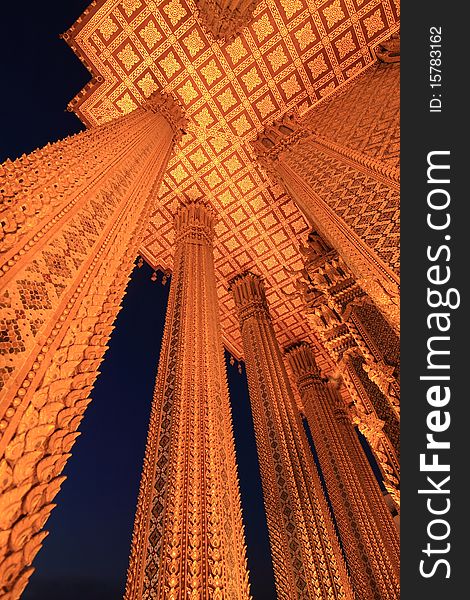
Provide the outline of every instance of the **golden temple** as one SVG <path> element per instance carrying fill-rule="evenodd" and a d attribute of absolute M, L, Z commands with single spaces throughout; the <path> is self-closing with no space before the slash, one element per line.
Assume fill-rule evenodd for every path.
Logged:
<path fill-rule="evenodd" d="M 88 129 L 0 166 L 2 282 L 0 288 L 3 356 L 0 375 L 0 599 L 19 599 L 33 570 L 31 564 L 46 534 L 44 527 L 64 478 L 62 472 L 75 440 L 137 253 L 172 280 L 137 509 L 125 600 L 248 599 L 250 595 L 230 405 L 222 347 L 246 365 L 278 600 L 399 600 L 398 530 L 353 428 L 363 432 L 377 460 L 395 513 L 399 506 L 399 57 L 399 6 L 394 0 L 95 0 L 63 37 L 93 75 L 90 82 L 68 105 Z M 309 422 L 330 499 L 326 501 L 301 418 Z"/>

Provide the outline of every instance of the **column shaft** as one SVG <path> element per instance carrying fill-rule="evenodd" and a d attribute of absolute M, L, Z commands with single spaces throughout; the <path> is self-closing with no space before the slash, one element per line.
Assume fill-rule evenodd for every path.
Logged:
<path fill-rule="evenodd" d="M 321 293 L 315 300 L 307 302 L 307 317 L 313 329 L 323 343 L 338 368 L 338 374 L 347 388 L 354 404 L 351 410 L 351 418 L 367 439 L 383 472 L 385 485 L 399 507 L 400 495 L 399 489 L 400 475 L 399 455 L 400 451 L 399 432 L 399 420 L 393 406 L 370 377 L 365 369 L 367 365 L 352 335 L 337 313 L 329 307 Z"/>
<path fill-rule="evenodd" d="M 278 598 L 292 600 L 326 598 L 353 598 L 342 555 L 304 430 L 294 400 L 283 361 L 270 319 L 261 280 L 250 272 L 231 280 L 231 288 L 239 314 L 256 438 Z"/>
<path fill-rule="evenodd" d="M 172 97 L 156 94 L 143 107 L 123 118 L 48 146 L 14 162 L 6 161 L 0 170 L 2 196 L 0 248 L 3 277 L 0 286 L 2 326 L 4 331 L 0 402 L 0 574 L 2 598 L 12 600 L 19 597 L 33 569 L 29 566 L 47 534 L 42 528 L 54 506 L 52 501 L 64 479 L 60 474 L 69 456 L 98 371 L 138 248 L 143 238 L 164 171 L 183 122 L 181 110 Z"/>
<path fill-rule="evenodd" d="M 214 218 L 211 210 L 197 201 L 180 208 L 176 218 L 176 251 L 162 347 L 153 401 L 150 425 L 136 516 L 125 600 L 195 598 L 248 599 L 249 595 L 241 512 L 228 391 L 218 310 L 212 243 Z"/>
<path fill-rule="evenodd" d="M 371 297 L 395 330 L 399 332 L 399 253 L 397 237 L 399 208 L 399 188 L 397 170 L 375 159 L 344 147 L 316 134 L 307 124 L 293 115 L 286 115 L 280 120 L 275 122 L 259 135 L 253 146 L 260 162 L 275 179 L 279 180 L 309 221 L 339 254 L 354 274 L 358 282 Z M 375 211 L 375 217 L 371 213 L 371 206 Z"/>
<path fill-rule="evenodd" d="M 316 231 L 312 230 L 308 235 L 307 245 L 300 248 L 304 261 L 304 267 L 298 274 L 296 285 L 300 298 L 304 302 L 308 320 L 337 367 L 354 403 L 353 418 L 368 440 L 382 469 L 386 486 L 399 506 L 399 497 L 399 384 L 397 378 L 399 371 L 399 340 L 392 328 L 357 282 L 347 265 Z"/>
<path fill-rule="evenodd" d="M 398 533 L 377 482 L 360 446 L 359 441 L 347 417 L 342 401 L 337 392 L 321 378 L 310 346 L 305 343 L 299 343 L 287 349 L 287 356 L 303 402 L 304 410 L 308 420 L 345 552 L 356 597 L 362 600 L 397 600 L 399 596 L 399 548 Z"/>

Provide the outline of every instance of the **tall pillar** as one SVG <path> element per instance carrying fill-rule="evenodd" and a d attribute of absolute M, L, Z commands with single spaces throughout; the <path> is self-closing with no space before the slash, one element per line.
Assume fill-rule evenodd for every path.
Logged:
<path fill-rule="evenodd" d="M 395 236 L 398 228 L 399 200 L 399 173 L 396 167 L 327 139 L 310 130 L 307 122 L 302 121 L 294 114 L 284 116 L 265 129 L 252 144 L 260 162 L 272 176 L 280 181 L 311 224 L 338 253 L 354 274 L 362 288 L 370 295 L 396 332 L 399 332 L 399 252 L 396 239 L 391 240 L 392 232 Z M 371 202 L 376 206 L 375 216 L 369 215 Z"/>
<path fill-rule="evenodd" d="M 350 599 L 354 597 L 329 511 L 303 428 L 271 321 L 262 281 L 258 276 L 248 272 L 234 278 L 231 283 L 231 289 L 239 315 L 258 453 L 277 592 L 279 600 L 315 600 L 319 598 Z"/>
<path fill-rule="evenodd" d="M 346 386 L 353 401 L 353 406 L 350 411 L 352 420 L 367 439 L 376 457 L 384 476 L 384 484 L 398 506 L 400 505 L 400 463 L 399 421 L 388 400 L 369 376 L 365 369 L 367 365 L 359 347 L 338 314 L 330 308 L 321 294 L 313 294 L 306 300 L 307 318 L 337 367 L 336 375 Z"/>
<path fill-rule="evenodd" d="M 399 399 L 400 395 L 399 370 L 400 356 L 400 342 L 399 338 L 370 298 L 358 284 L 352 272 L 335 250 L 329 247 L 315 230 L 311 230 L 307 239 L 307 245 L 300 248 L 304 258 L 304 269 L 300 272 L 299 289 L 304 281 L 307 285 L 308 293 L 314 290 L 320 294 L 328 306 L 338 314 L 345 325 L 365 360 L 364 369 L 389 402 L 391 410 L 399 419 L 400 413 Z"/>
<path fill-rule="evenodd" d="M 304 410 L 308 420 L 320 464 L 340 534 L 356 596 L 362 600 L 397 600 L 399 596 L 399 546 L 398 533 L 390 512 L 385 503 L 380 489 L 344 409 L 343 403 L 336 390 L 322 378 L 309 344 L 301 342 L 287 348 L 286 354 L 302 399 Z"/>
<path fill-rule="evenodd" d="M 64 479 L 61 473 L 71 450 L 110 335 L 138 249 L 157 199 L 158 189 L 175 142 L 180 136 L 184 121 L 180 107 L 171 96 L 156 93 L 146 104 L 129 115 L 45 147 L 15 161 L 6 161 L 0 168 L 0 192 L 3 196 L 0 237 L 2 279 L 0 285 L 0 313 L 3 332 L 0 407 L 0 595 L 6 600 L 19 598 L 33 570 L 31 564 L 47 533 L 42 529 L 54 505 L 52 501 Z"/>
<path fill-rule="evenodd" d="M 399 488 L 400 474 L 399 458 L 400 454 L 399 355 L 399 340 L 393 329 L 358 283 L 347 266 L 335 250 L 331 249 L 316 230 L 309 232 L 307 246 L 301 246 L 300 250 L 304 257 L 304 267 L 297 275 L 296 286 L 297 292 L 305 306 L 307 319 L 337 367 L 353 401 L 352 418 L 369 442 L 384 475 L 384 483 L 397 505 L 401 505 Z"/>
<path fill-rule="evenodd" d="M 155 389 L 134 530 L 125 600 L 166 599 L 249 599 L 249 593 L 241 512 L 229 399 L 219 318 L 212 245 L 214 221 L 213 211 L 201 201 L 187 203 L 179 209 L 175 219 L 176 243 L 174 265 L 163 340 Z"/>
<path fill-rule="evenodd" d="M 306 300 L 307 318 L 337 367 L 337 375 L 346 386 L 353 401 L 350 417 L 367 439 L 383 472 L 385 485 L 398 506 L 400 505 L 400 494 L 399 490 L 400 478 L 400 429 L 399 420 L 390 403 L 366 371 L 367 363 L 349 330 L 335 310 L 331 309 L 321 294 Z"/>

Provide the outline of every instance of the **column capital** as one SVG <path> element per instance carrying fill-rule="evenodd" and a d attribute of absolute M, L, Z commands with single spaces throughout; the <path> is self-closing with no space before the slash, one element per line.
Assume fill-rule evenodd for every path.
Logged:
<path fill-rule="evenodd" d="M 229 281 L 229 290 L 232 294 L 237 308 L 241 326 L 249 317 L 261 317 L 270 320 L 268 305 L 266 297 L 263 279 L 258 275 L 249 271 L 245 271 Z"/>
<path fill-rule="evenodd" d="M 216 214 L 210 203 L 202 199 L 194 200 L 186 200 L 181 200 L 181 204 L 178 208 L 174 220 L 174 224 L 177 241 L 187 237 L 194 243 L 198 243 L 205 241 L 211 244 L 214 236 L 214 227 L 216 220 Z"/>
<path fill-rule="evenodd" d="M 156 91 L 150 96 L 142 107 L 144 109 L 156 113 L 161 113 L 169 123 L 173 130 L 177 141 L 180 139 L 185 132 L 185 128 L 188 124 L 188 120 L 185 115 L 184 109 L 175 96 L 171 94 L 161 91 Z"/>
<path fill-rule="evenodd" d="M 262 165 L 268 165 L 279 158 L 280 154 L 303 138 L 307 137 L 311 132 L 306 125 L 301 122 L 300 117 L 297 111 L 290 111 L 278 119 L 275 120 L 264 129 L 251 144 L 256 156 Z"/>
<path fill-rule="evenodd" d="M 290 345 L 284 349 L 284 353 L 287 358 L 295 377 L 299 380 L 302 379 L 322 381 L 320 370 L 316 362 L 311 344 L 305 341 L 300 341 Z"/>
<path fill-rule="evenodd" d="M 262 278 L 248 271 L 231 280 L 231 289 L 239 312 L 243 345 L 266 511 L 278 597 L 287 600 L 307 600 L 327 595 L 333 600 L 352 600 L 354 596 L 338 542 L 311 453 L 269 314 Z M 317 387 L 309 375 L 306 387 Z M 301 353 L 305 348 L 300 342 L 297 352 Z M 307 364 L 314 365 L 313 359 Z"/>

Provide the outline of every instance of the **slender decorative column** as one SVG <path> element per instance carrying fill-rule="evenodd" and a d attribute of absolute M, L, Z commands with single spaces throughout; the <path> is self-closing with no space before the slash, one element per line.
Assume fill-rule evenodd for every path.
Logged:
<path fill-rule="evenodd" d="M 399 344 L 394 332 L 370 300 L 366 301 L 365 295 L 344 263 L 316 232 L 310 232 L 307 247 L 300 247 L 305 258 L 304 268 L 299 274 L 296 282 L 297 292 L 304 304 L 308 321 L 337 366 L 343 382 L 347 387 L 354 404 L 351 416 L 367 439 L 383 472 L 385 485 L 399 507 L 400 501 L 399 485 L 400 477 L 399 456 L 400 452 L 399 441 L 400 428 L 399 421 L 399 386 L 397 381 Z M 383 342 L 379 349 L 376 343 L 380 338 Z M 386 359 L 397 364 L 387 364 Z"/>
<path fill-rule="evenodd" d="M 239 34 L 242 28 L 248 25 L 252 18 L 254 11 L 260 0 L 195 0 L 198 11 L 202 22 L 212 34 L 216 38 L 224 38 L 228 40 Z"/>
<path fill-rule="evenodd" d="M 322 471 L 340 534 L 356 596 L 362 600 L 397 600 L 399 596 L 399 543 L 397 529 L 353 428 L 349 421 L 341 398 L 336 390 L 322 378 L 309 344 L 301 342 L 287 348 L 286 354 L 302 399 Z"/>
<path fill-rule="evenodd" d="M 4 600 L 18 599 L 33 570 L 30 566 L 47 533 L 42 529 L 54 505 L 52 501 L 65 477 L 60 475 L 68 458 L 107 344 L 139 246 L 143 238 L 167 162 L 184 123 L 180 107 L 171 96 L 156 94 L 143 107 L 120 119 L 48 146 L 0 167 L 0 193 L 2 197 L 0 243 L 2 278 L 0 285 L 0 313 L 3 332 L 0 407 L 0 594 Z"/>
<path fill-rule="evenodd" d="M 306 285 L 306 296 L 314 290 L 320 293 L 329 307 L 339 315 L 366 360 L 364 367 L 370 378 L 389 401 L 392 410 L 399 419 L 400 412 L 399 400 L 400 396 L 399 370 L 400 344 L 399 338 L 370 298 L 358 284 L 351 271 L 335 250 L 329 247 L 316 230 L 311 230 L 307 239 L 307 245 L 299 247 L 304 259 L 304 268 L 299 274 L 297 285 L 300 291 Z"/>
<path fill-rule="evenodd" d="M 312 225 L 338 253 L 349 267 L 361 286 L 371 297 L 395 330 L 399 332 L 399 251 L 397 238 L 399 207 L 399 172 L 394 166 L 327 139 L 309 129 L 309 125 L 294 114 L 287 114 L 265 129 L 252 144 L 260 162 L 272 176 L 280 181 Z M 369 215 L 371 202 L 375 204 L 377 213 L 380 217 L 380 225 Z"/>
<path fill-rule="evenodd" d="M 299 414 L 270 318 L 262 280 L 257 276 L 248 272 L 234 278 L 231 283 L 231 289 L 239 315 L 253 416 L 278 598 L 282 600 L 354 598 L 339 545 Z"/>
<path fill-rule="evenodd" d="M 346 386 L 354 404 L 351 410 L 351 418 L 367 439 L 383 472 L 385 485 L 397 504 L 400 505 L 400 494 L 399 490 L 400 478 L 400 429 L 399 420 L 388 400 L 367 373 L 365 359 L 350 332 L 337 313 L 329 307 L 322 294 L 307 299 L 306 305 L 308 321 L 338 367 L 337 375 Z"/>
<path fill-rule="evenodd" d="M 249 598 L 244 541 L 229 400 L 218 308 L 212 246 L 214 219 L 213 211 L 200 200 L 181 206 L 175 218 L 176 247 L 173 273 L 163 341 L 154 395 L 148 438 L 138 502 L 125 597 L 126 600 L 223 599 L 244 600 Z"/>

